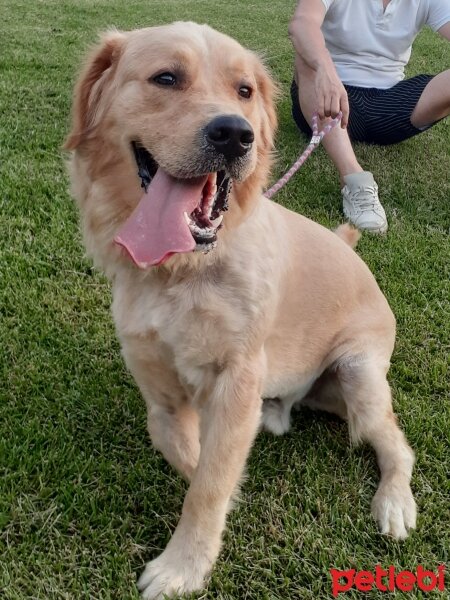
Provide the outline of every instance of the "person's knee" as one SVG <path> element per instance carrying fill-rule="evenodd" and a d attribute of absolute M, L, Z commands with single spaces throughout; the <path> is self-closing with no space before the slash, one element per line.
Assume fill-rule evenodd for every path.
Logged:
<path fill-rule="evenodd" d="M 450 107 L 450 69 L 445 70 L 447 71 L 442 72 L 442 75 L 444 79 L 444 83 L 443 88 L 444 96 L 446 97 L 448 106 Z"/>
<path fill-rule="evenodd" d="M 440 73 L 432 78 L 424 89 L 410 117 L 410 121 L 413 126 L 419 129 L 423 129 L 428 127 L 440 120 L 450 115 L 450 69 Z"/>
<path fill-rule="evenodd" d="M 450 68 L 438 74 L 434 79 L 439 85 L 438 91 L 441 92 L 443 97 L 450 103 Z"/>

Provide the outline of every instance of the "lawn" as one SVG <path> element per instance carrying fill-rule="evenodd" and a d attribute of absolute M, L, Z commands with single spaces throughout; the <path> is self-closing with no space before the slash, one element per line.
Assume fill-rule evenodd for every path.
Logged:
<path fill-rule="evenodd" d="M 6 600 L 138 599 L 134 580 L 146 561 L 163 550 L 177 522 L 185 489 L 183 482 L 152 447 L 146 432 L 144 404 L 122 361 L 109 312 L 110 288 L 83 255 L 75 207 L 70 199 L 61 148 L 68 125 L 72 84 L 83 51 L 106 27 L 132 28 L 183 19 L 207 22 L 255 50 L 263 50 L 283 93 L 279 106 L 278 159 L 274 176 L 285 170 L 304 146 L 290 117 L 289 90 L 292 68 L 292 52 L 286 31 L 294 0 L 208 2 L 201 0 L 128 1 L 62 0 L 2 0 L 0 6 L 0 319 L 0 596 Z M 375 458 L 369 447 L 350 448 L 346 425 L 334 418 L 305 411 L 295 414 L 293 430 L 283 438 L 260 434 L 253 450 L 239 505 L 231 515 L 222 553 L 203 599 L 238 600 L 331 599 L 330 567 L 373 570 L 376 564 L 414 570 L 420 564 L 435 570 L 440 563 L 449 563 L 450 535 L 450 402 L 449 398 L 450 292 L 450 120 L 419 137 L 392 148 L 356 147 L 357 154 L 366 168 L 374 172 L 391 227 L 386 238 L 364 236 L 357 250 L 374 272 L 397 317 L 398 339 L 390 374 L 396 412 L 417 457 L 412 486 L 420 509 L 417 531 L 402 544 L 380 536 L 368 510 L 378 480 Z M 337 175 L 320 148 L 276 200 L 330 227 L 342 221 Z M 427 30 L 417 39 L 408 73 L 434 72 L 450 67 L 450 45 Z M 450 574 L 440 598 L 450 598 Z M 394 597 L 423 598 L 419 591 Z M 369 598 L 384 598 L 386 594 L 373 592 Z M 360 597 L 350 591 L 344 598 Z"/>

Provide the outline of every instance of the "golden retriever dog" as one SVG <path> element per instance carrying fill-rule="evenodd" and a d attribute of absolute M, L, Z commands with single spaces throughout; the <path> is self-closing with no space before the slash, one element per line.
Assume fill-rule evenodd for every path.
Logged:
<path fill-rule="evenodd" d="M 128 32 L 109 31 L 89 56 L 75 88 L 72 127 L 64 147 L 72 152 L 70 167 L 73 194 L 79 206 L 86 249 L 111 280 L 113 292 L 112 312 L 125 361 L 143 394 L 148 410 L 148 429 L 154 445 L 190 483 L 177 528 L 164 551 L 147 565 L 138 583 L 144 599 L 158 599 L 200 589 L 218 556 L 227 514 L 243 474 L 247 458 L 260 425 L 278 435 L 288 430 L 290 409 L 295 402 L 338 413 L 348 421 L 352 441 L 366 440 L 375 448 L 382 478 L 371 507 L 383 533 L 402 539 L 415 524 L 416 509 L 410 487 L 414 456 L 397 424 L 386 377 L 395 339 L 395 319 L 370 270 L 351 248 L 357 234 L 346 225 L 333 232 L 264 198 L 262 191 L 268 180 L 276 121 L 274 105 L 275 86 L 259 58 L 232 39 L 204 25 L 177 23 Z"/>

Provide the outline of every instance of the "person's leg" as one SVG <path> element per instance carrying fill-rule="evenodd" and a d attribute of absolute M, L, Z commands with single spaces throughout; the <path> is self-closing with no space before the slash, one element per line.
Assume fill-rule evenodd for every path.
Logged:
<path fill-rule="evenodd" d="M 330 132 L 323 140 L 322 144 L 336 167 L 339 173 L 342 186 L 344 185 L 344 176 L 363 171 L 354 153 L 347 130 L 340 127 L 335 127 Z M 296 68 L 298 79 L 298 84 L 299 102 L 301 110 L 308 123 L 311 124 L 313 114 L 316 109 L 316 98 L 314 86 L 314 71 L 310 68 L 297 57 Z"/>
<path fill-rule="evenodd" d="M 437 75 L 427 84 L 420 97 L 411 115 L 411 122 L 415 127 L 419 129 L 427 127 L 440 120 L 450 115 L 450 69 Z"/>
<path fill-rule="evenodd" d="M 345 215 L 356 227 L 375 233 L 384 233 L 387 229 L 387 221 L 385 213 L 378 197 L 378 187 L 371 173 L 363 170 L 355 156 L 350 139 L 365 141 L 365 122 L 364 115 L 360 114 L 356 100 L 350 99 L 350 118 L 348 131 L 339 127 L 334 127 L 323 139 L 322 144 L 339 172 L 343 199 L 343 211 Z M 294 82 L 291 90 L 293 106 L 293 116 L 299 128 L 307 135 L 311 134 L 310 127 L 312 116 L 316 108 L 316 98 L 314 84 L 314 72 L 297 56 L 296 69 L 298 80 L 298 86 Z"/>
<path fill-rule="evenodd" d="M 419 134 L 428 129 L 441 119 L 446 117 L 450 112 L 450 70 L 437 75 L 421 74 L 401 81 L 390 88 L 377 90 L 367 95 L 366 102 L 366 128 L 367 142 L 380 145 L 389 145 L 399 143 Z"/>

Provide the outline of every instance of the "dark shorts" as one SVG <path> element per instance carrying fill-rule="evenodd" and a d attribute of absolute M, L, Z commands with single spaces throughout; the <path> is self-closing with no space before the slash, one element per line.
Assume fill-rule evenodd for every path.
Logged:
<path fill-rule="evenodd" d="M 367 88 L 345 85 L 349 99 L 350 111 L 348 127 L 349 136 L 353 141 L 383 145 L 395 144 L 420 133 L 429 127 L 418 129 L 411 124 L 411 115 L 425 87 L 434 76 L 422 74 L 400 82 L 388 89 Z M 311 137 L 311 129 L 302 113 L 299 105 L 297 84 L 294 80 L 291 87 L 292 109 L 293 117 L 299 129 Z"/>

